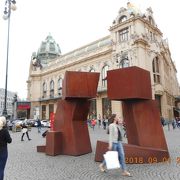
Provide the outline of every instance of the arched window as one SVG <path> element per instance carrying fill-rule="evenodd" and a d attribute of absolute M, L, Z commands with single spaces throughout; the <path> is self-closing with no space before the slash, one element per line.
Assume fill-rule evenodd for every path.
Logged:
<path fill-rule="evenodd" d="M 54 97 L 54 82 L 55 81 L 51 80 L 50 85 L 50 97 Z"/>
<path fill-rule="evenodd" d="M 119 68 L 122 68 L 129 67 L 129 60 L 127 55 L 122 55 L 120 59 L 119 66 Z"/>
<path fill-rule="evenodd" d="M 49 46 L 51 47 L 49 47 L 50 51 L 55 51 L 55 47 L 54 43 L 50 43 L 50 45 Z"/>
<path fill-rule="evenodd" d="M 108 65 L 105 65 L 102 69 L 102 86 L 105 87 L 107 86 L 107 72 L 109 68 Z"/>
<path fill-rule="evenodd" d="M 45 82 L 43 84 L 43 94 L 42 98 L 45 98 L 47 94 L 47 86 Z"/>
<path fill-rule="evenodd" d="M 127 16 L 123 15 L 125 16 L 121 16 L 119 20 L 119 23 L 121 23 L 127 20 Z"/>
<path fill-rule="evenodd" d="M 43 52 L 46 50 L 46 43 L 42 43 L 40 51 Z"/>
<path fill-rule="evenodd" d="M 45 82 L 43 84 L 43 92 L 46 92 L 47 90 L 47 86 Z"/>
<path fill-rule="evenodd" d="M 58 95 L 62 95 L 62 78 L 59 78 L 58 81 Z"/>
<path fill-rule="evenodd" d="M 158 57 L 155 57 L 153 60 L 152 64 L 153 70 L 153 75 L 154 83 L 160 83 L 161 81 L 160 76 L 159 65 L 159 61 Z"/>
<path fill-rule="evenodd" d="M 135 17 L 134 13 L 131 13 L 130 15 L 130 19 L 131 18 Z"/>

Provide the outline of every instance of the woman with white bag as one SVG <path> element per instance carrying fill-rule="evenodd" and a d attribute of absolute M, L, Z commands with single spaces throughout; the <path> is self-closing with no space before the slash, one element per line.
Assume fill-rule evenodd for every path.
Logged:
<path fill-rule="evenodd" d="M 23 123 L 21 127 L 22 127 L 22 132 L 21 141 L 24 141 L 23 136 L 24 138 L 25 133 L 26 134 L 29 141 L 31 140 L 29 137 L 27 125 L 26 127 L 25 123 Z"/>
<path fill-rule="evenodd" d="M 123 171 L 122 174 L 124 176 L 131 176 L 129 172 L 126 169 L 125 159 L 124 150 L 122 143 L 122 136 L 120 130 L 120 126 L 119 128 L 120 121 L 117 116 L 116 114 L 112 114 L 111 118 L 109 120 L 109 145 L 108 149 L 111 151 L 116 151 L 118 152 L 118 156 L 121 167 Z M 106 164 L 105 159 L 99 166 L 101 171 L 104 172 L 105 172 L 105 166 Z"/>

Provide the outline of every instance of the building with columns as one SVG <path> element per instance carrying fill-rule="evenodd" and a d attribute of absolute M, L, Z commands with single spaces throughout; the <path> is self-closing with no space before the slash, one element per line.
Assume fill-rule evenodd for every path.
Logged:
<path fill-rule="evenodd" d="M 152 89 L 153 99 L 157 100 L 161 115 L 168 119 L 172 119 L 174 115 L 175 98 L 179 95 L 179 86 L 176 74 L 177 74 L 177 69 L 172 59 L 167 40 L 163 39 L 163 35 L 155 22 L 152 9 L 148 8 L 144 14 L 129 3 L 127 3 L 127 8 L 121 7 L 117 15 L 117 16 L 109 28 L 109 35 L 106 36 L 77 49 L 65 54 L 61 54 L 60 48 L 51 35 L 48 35 L 46 39 L 42 43 L 37 53 L 33 53 L 30 64 L 29 75 L 27 82 L 28 90 L 28 99 L 31 103 L 30 117 L 32 118 L 38 115 L 42 119 L 49 119 L 51 112 L 55 112 L 57 107 L 57 101 L 62 97 L 62 81 L 66 71 L 75 71 L 100 72 L 100 77 L 98 87 L 97 97 L 91 100 L 90 117 L 97 117 L 100 113 L 101 117 L 109 116 L 112 112 L 117 114 L 121 117 L 123 117 L 122 113 L 121 102 L 115 101 L 110 101 L 107 97 L 107 82 L 106 78 L 108 69 L 109 70 L 120 68 L 125 68 L 131 66 L 137 66 L 149 71 L 151 76 Z"/>

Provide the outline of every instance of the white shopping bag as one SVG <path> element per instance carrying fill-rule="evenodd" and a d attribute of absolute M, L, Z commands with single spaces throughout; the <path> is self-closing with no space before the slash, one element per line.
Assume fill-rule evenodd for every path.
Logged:
<path fill-rule="evenodd" d="M 113 169 L 120 168 L 120 165 L 118 157 L 118 152 L 116 151 L 109 151 L 107 152 L 103 155 L 105 160 L 107 169 Z"/>

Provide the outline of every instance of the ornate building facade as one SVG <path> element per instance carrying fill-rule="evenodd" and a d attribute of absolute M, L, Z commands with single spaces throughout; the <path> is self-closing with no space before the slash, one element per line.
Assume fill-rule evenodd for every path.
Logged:
<path fill-rule="evenodd" d="M 16 93 L 15 92 L 7 91 L 7 105 L 6 103 L 7 113 L 10 117 L 11 116 L 13 115 L 13 105 L 14 97 Z M 0 88 L 0 116 L 2 115 L 4 107 L 5 90 L 6 89 Z"/>
<path fill-rule="evenodd" d="M 107 36 L 70 52 L 66 54 L 62 55 L 58 44 L 54 40 L 51 35 L 48 35 L 45 41 L 41 45 L 37 53 L 33 53 L 32 59 L 30 64 L 29 75 L 27 83 L 28 87 L 28 99 L 31 103 L 31 119 L 38 114 L 41 119 L 49 119 L 50 113 L 56 111 L 57 105 L 57 101 L 62 97 L 62 81 L 66 70 L 67 71 L 75 71 L 100 72 L 100 76 L 97 95 L 96 99 L 91 99 L 90 117 L 97 117 L 100 113 L 101 117 L 108 116 L 113 112 L 116 112 L 121 118 L 122 116 L 121 102 L 111 101 L 107 98 L 107 83 L 106 78 L 108 69 L 109 70 L 120 68 L 125 68 L 131 66 L 137 66 L 150 71 L 152 87 L 153 98 L 157 100 L 161 115 L 168 119 L 172 119 L 174 115 L 173 109 L 175 105 L 175 97 L 179 95 L 179 86 L 176 74 L 177 72 L 175 65 L 171 58 L 171 54 L 169 48 L 167 40 L 164 40 L 162 33 L 157 26 L 154 19 L 152 9 L 148 8 L 144 14 L 143 14 L 128 3 L 126 8 L 120 8 L 120 9 L 116 18 L 113 22 L 109 30 L 110 34 Z"/>

